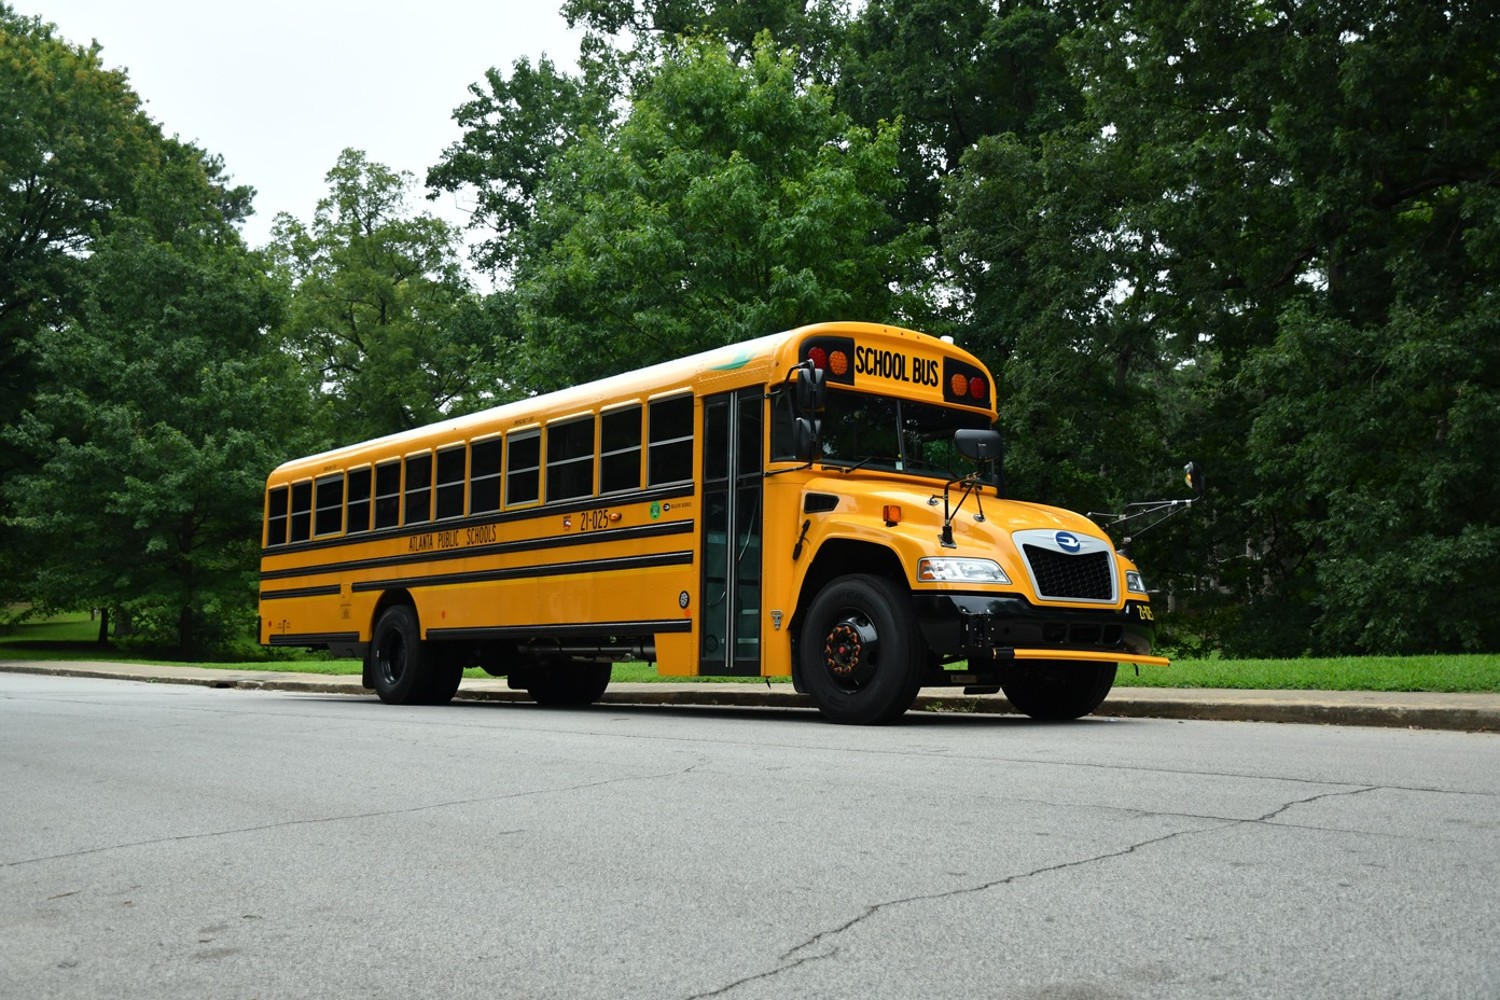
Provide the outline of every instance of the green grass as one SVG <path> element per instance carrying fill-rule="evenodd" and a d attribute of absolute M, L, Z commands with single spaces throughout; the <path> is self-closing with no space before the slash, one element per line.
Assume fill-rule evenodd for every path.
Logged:
<path fill-rule="evenodd" d="M 1165 668 L 1141 667 L 1137 677 L 1132 667 L 1122 667 L 1117 674 L 1117 686 L 1208 688 L 1466 692 L 1500 692 L 1500 654 L 1473 654 L 1467 655 L 1373 656 L 1271 660 L 1182 659 Z"/>
<path fill-rule="evenodd" d="M 1178 659 L 1169 667 L 1120 668 L 1117 686 L 1144 687 L 1465 692 L 1500 692 L 1500 654 L 1377 656 L 1274 660 Z M 83 614 L 41 619 L 0 629 L 0 659 L 41 661 L 56 660 L 99 660 L 232 669 L 347 675 L 361 672 L 360 662 L 298 651 L 250 652 L 258 659 L 188 664 L 153 658 L 135 651 L 96 645 L 97 624 Z M 748 678 L 684 678 L 659 676 L 653 666 L 642 663 L 620 663 L 613 668 L 614 682 L 743 681 Z M 465 672 L 470 677 L 488 676 L 478 669 Z M 772 683 L 787 683 L 787 678 L 772 678 Z"/>

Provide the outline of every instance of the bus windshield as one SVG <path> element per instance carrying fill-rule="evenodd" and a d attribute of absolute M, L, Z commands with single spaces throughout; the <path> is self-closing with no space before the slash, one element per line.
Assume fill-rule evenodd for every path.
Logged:
<path fill-rule="evenodd" d="M 972 464 L 957 453 L 953 441 L 954 431 L 961 428 L 983 429 L 991 426 L 985 416 L 943 406 L 859 392 L 830 389 L 821 419 L 820 462 L 825 465 L 889 471 L 949 480 L 972 470 Z M 777 457 L 790 457 L 790 447 L 777 446 Z M 789 422 L 777 421 L 778 428 Z"/>

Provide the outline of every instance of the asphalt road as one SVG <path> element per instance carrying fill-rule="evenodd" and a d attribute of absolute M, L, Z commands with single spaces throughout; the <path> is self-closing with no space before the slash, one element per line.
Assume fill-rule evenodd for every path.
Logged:
<path fill-rule="evenodd" d="M 568 998 L 1001 997 L 1094 1000 L 1122 997 L 1495 997 L 1500 984 L 1500 735 L 1315 726 L 1098 718 L 1051 726 L 1012 717 L 915 714 L 890 729 L 830 727 L 808 710 L 603 706 L 575 712 L 496 702 L 400 709 L 346 697 L 0 673 L 0 997 L 483 997 Z"/>

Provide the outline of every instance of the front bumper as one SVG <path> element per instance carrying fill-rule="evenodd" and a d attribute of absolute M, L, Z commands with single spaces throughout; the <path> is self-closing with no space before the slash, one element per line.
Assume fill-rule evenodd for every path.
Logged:
<path fill-rule="evenodd" d="M 1038 607 L 1020 596 L 952 593 L 914 594 L 913 599 L 917 617 L 928 647 L 942 658 L 965 658 L 975 663 L 1044 658 L 1049 653 L 1061 654 L 1057 658 L 1101 660 L 1118 658 L 1118 662 L 1152 662 L 1160 658 L 1150 657 L 1155 635 L 1148 601 L 1127 601 L 1123 610 Z"/>

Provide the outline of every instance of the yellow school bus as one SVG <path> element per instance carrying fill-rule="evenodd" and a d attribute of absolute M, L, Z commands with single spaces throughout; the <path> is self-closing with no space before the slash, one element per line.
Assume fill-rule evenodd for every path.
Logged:
<path fill-rule="evenodd" d="M 833 722 L 881 724 L 902 715 L 923 685 L 1002 690 L 1019 710 L 1038 718 L 1073 718 L 1095 710 L 1111 688 L 1118 663 L 1166 665 L 1152 650 L 1153 612 L 1139 571 L 1092 521 L 1062 509 L 1004 497 L 998 487 L 995 383 L 978 359 L 946 340 L 893 326 L 848 322 L 803 327 L 285 463 L 267 479 L 259 604 L 262 643 L 323 648 L 364 658 L 364 681 L 384 702 L 434 704 L 452 699 L 465 667 L 479 666 L 544 704 L 588 704 L 603 695 L 615 661 L 644 659 L 668 676 L 787 676 Z"/>

